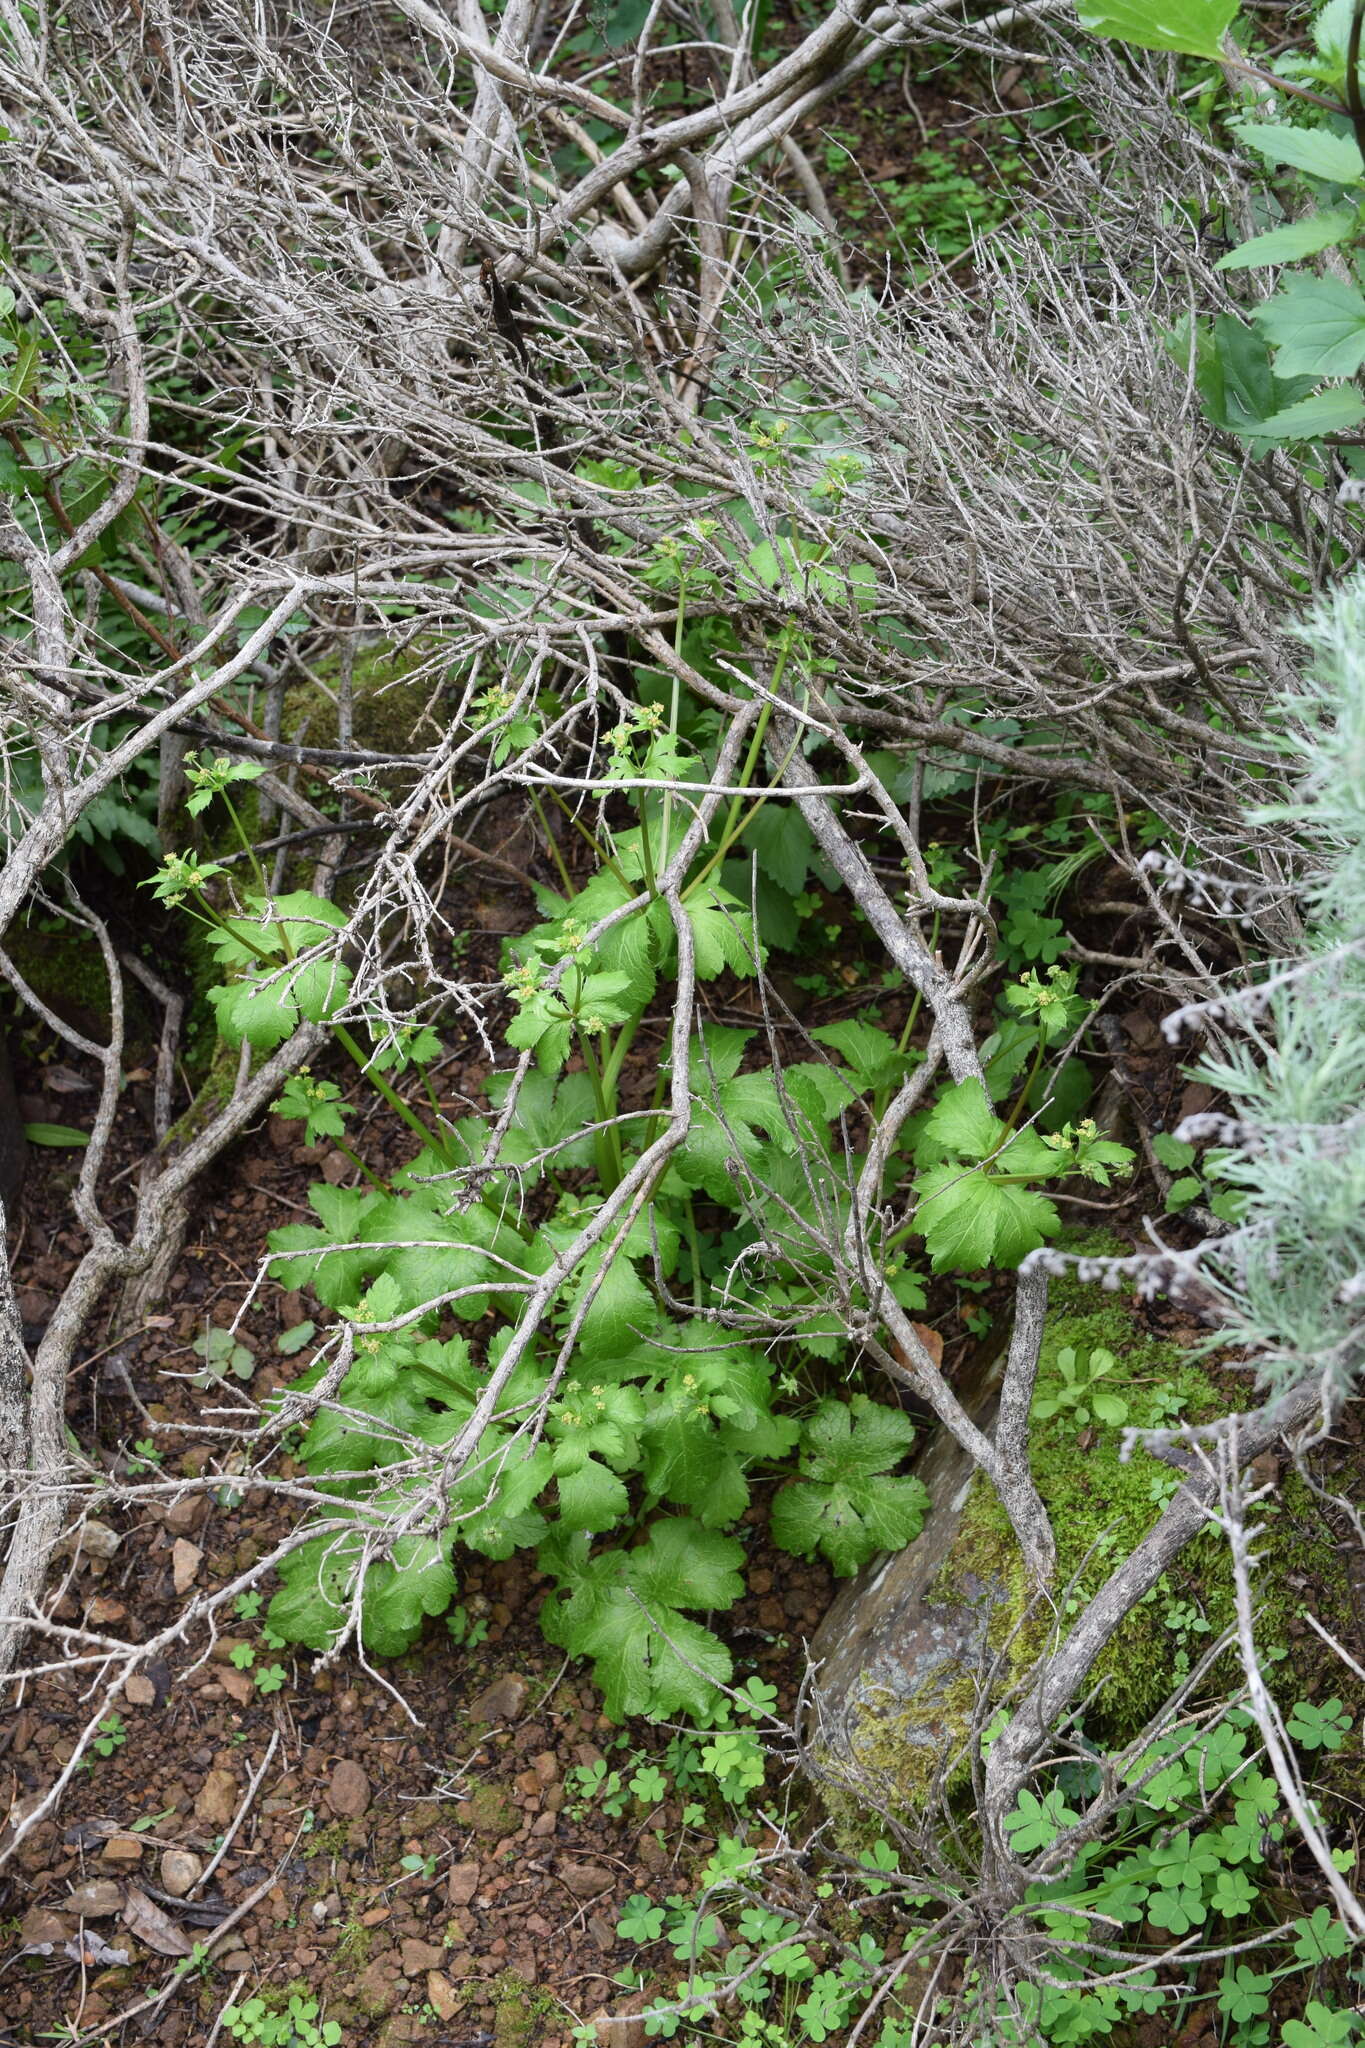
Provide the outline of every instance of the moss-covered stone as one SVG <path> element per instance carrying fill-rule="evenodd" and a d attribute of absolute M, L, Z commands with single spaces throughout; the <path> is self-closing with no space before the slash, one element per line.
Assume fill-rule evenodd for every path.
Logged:
<path fill-rule="evenodd" d="M 455 1809 L 456 1818 L 460 1826 L 484 1838 L 499 1839 L 513 1833 L 520 1823 L 521 1815 L 513 1799 L 499 1786 L 484 1780 L 474 1786 L 468 1798 L 460 1802 Z"/>
<path fill-rule="evenodd" d="M 491 1992 L 495 2015 L 493 2033 L 494 2048 L 526 2048 L 537 2039 L 542 2021 L 555 2010 L 555 2000 L 529 1983 L 514 1970 L 502 1972 L 494 1982 Z"/>
<path fill-rule="evenodd" d="M 987 1687 L 995 1698 L 1025 1678 L 1118 1565 L 1142 1540 L 1179 1484 L 1179 1473 L 1142 1449 L 1122 1459 L 1122 1428 L 1092 1422 L 1084 1429 L 1066 1412 L 1033 1421 L 1033 1472 L 1054 1529 L 1059 1559 L 1052 1606 L 1032 1599 L 1025 1563 L 991 1484 L 977 1472 L 951 1502 L 956 1518 L 938 1563 L 914 1602 L 915 1653 L 899 1661 L 881 1657 L 854 1690 L 841 1746 L 848 1779 L 905 1812 L 922 1806 L 935 1783 L 964 1783 L 969 1739 Z M 1127 1618 L 1089 1675 L 1085 1721 L 1091 1739 L 1116 1746 L 1141 1730 L 1183 1674 L 1233 1619 L 1232 1581 L 1226 1546 L 1212 1527 L 1189 1543 L 1157 1587 Z M 1255 1386 L 1198 1359 L 1189 1348 L 1152 1337 L 1128 1300 L 1069 1274 L 1054 1284 L 1038 1379 L 1040 1395 L 1058 1381 L 1057 1355 L 1069 1345 L 1083 1362 L 1096 1348 L 1112 1352 L 1121 1367 L 1104 1384 L 1126 1400 L 1130 1425 L 1154 1425 L 1170 1416 L 1177 1402 L 1181 1419 L 1200 1423 L 1256 1401 Z M 1339 1588 L 1342 1624 L 1349 1626 L 1349 1587 L 1327 1531 L 1316 1541 L 1293 1503 L 1308 1490 L 1291 1474 L 1268 1509 L 1271 1527 L 1286 1533 L 1262 1547 L 1260 1638 L 1267 1644 L 1288 1636 L 1306 1578 L 1324 1599 Z M 1307 1681 L 1291 1655 L 1285 1670 L 1290 1699 Z M 1126 1248 L 1093 1242 L 1068 1247 L 1098 1252 Z M 842 1820 L 851 1825 L 859 1804 L 855 1796 Z"/>
<path fill-rule="evenodd" d="M 95 1040 L 107 1039 L 111 1018 L 108 981 L 100 948 L 93 936 L 62 922 L 53 930 L 36 929 L 30 924 L 15 923 L 4 943 L 16 970 L 40 998 L 66 1022 Z M 155 1028 L 139 984 L 124 975 L 125 1037 L 130 1050 L 137 1044 L 154 1042 Z"/>

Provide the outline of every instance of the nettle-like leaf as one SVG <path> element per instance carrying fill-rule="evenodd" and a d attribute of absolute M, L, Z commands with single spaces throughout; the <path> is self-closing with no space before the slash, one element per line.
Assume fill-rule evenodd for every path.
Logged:
<path fill-rule="evenodd" d="M 778 1545 L 801 1556 L 821 1549 L 838 1575 L 850 1575 L 880 1551 L 901 1549 L 919 1533 L 928 1504 L 927 1491 L 918 1479 L 888 1477 L 915 1436 L 913 1424 L 900 1412 L 857 1395 L 849 1404 L 834 1399 L 822 1401 L 804 1425 L 799 1479 L 778 1492 L 772 1506 L 771 1533 Z"/>
<path fill-rule="evenodd" d="M 1276 377 L 1283 379 L 1297 375 L 1350 377 L 1365 363 L 1365 297 L 1358 288 L 1333 277 L 1294 276 L 1283 289 L 1256 309 L 1253 318 L 1262 335 L 1276 350 L 1274 366 Z"/>
<path fill-rule="evenodd" d="M 585 1535 L 558 1536 L 541 1547 L 541 1566 L 559 1580 L 562 1590 L 541 1611 L 546 1638 L 574 1654 L 591 1658 L 607 1714 L 617 1722 L 637 1713 L 656 1719 L 684 1711 L 701 1717 L 715 1710 L 718 1686 L 728 1683 L 733 1671 L 729 1654 L 716 1636 L 680 1610 L 729 1608 L 742 1593 L 742 1546 L 686 1517 L 654 1522 L 645 1543 L 630 1551 L 611 1551 L 592 1557 Z"/>
<path fill-rule="evenodd" d="M 1060 1155 L 1031 1130 L 1010 1137 L 1003 1121 L 994 1114 L 981 1082 L 968 1078 L 947 1092 L 926 1119 L 915 1153 L 923 1161 L 940 1152 L 957 1155 L 920 1173 L 914 1184 L 919 1200 L 914 1220 L 929 1249 L 934 1270 L 981 1270 L 992 1265 L 1013 1267 L 1061 1226 L 1055 1206 L 1028 1183 L 1053 1176 L 1065 1167 Z"/>
<path fill-rule="evenodd" d="M 1355 139 L 1323 128 L 1310 128 L 1287 122 L 1264 122 L 1246 119 L 1229 124 L 1241 140 L 1273 166 L 1288 166 L 1330 183 L 1349 185 L 1361 180 L 1365 165 Z"/>
<path fill-rule="evenodd" d="M 1358 224 L 1354 208 L 1338 208 L 1311 214 L 1251 238 L 1223 255 L 1214 266 L 1220 270 L 1249 269 L 1295 262 L 1338 244 L 1354 233 Z"/>
<path fill-rule="evenodd" d="M 1238 12 L 1239 0 L 1079 0 L 1077 12 L 1082 25 L 1097 35 L 1120 39 L 1145 49 L 1194 55 L 1217 61 L 1221 55 L 1222 40 Z"/>

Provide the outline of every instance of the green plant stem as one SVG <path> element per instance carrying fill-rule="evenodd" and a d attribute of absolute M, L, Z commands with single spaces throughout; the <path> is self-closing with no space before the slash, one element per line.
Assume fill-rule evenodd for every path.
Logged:
<path fill-rule="evenodd" d="M 695 1217 L 693 1196 L 689 1192 L 683 1206 L 684 1227 L 690 1255 L 692 1271 L 691 1287 L 693 1307 L 700 1307 L 702 1298 L 699 1237 Z"/>
<path fill-rule="evenodd" d="M 1014 1102 L 1001 1134 L 1001 1143 L 1005 1143 L 1013 1133 L 1023 1112 L 1027 1098 L 1040 1074 L 1046 1054 L 1046 1038 L 1040 1029 L 1038 1042 L 1028 1075 Z"/>
<path fill-rule="evenodd" d="M 262 897 L 268 899 L 270 894 L 262 866 L 254 846 L 245 832 L 237 810 L 224 788 L 220 793 L 227 810 L 239 842 L 245 854 Z"/>
<path fill-rule="evenodd" d="M 368 1057 L 346 1026 L 332 1021 L 329 1026 L 333 1034 L 368 1080 L 400 1118 L 422 1141 L 446 1158 L 445 1148 L 440 1138 L 411 1110 L 385 1078 L 369 1064 Z"/>
<path fill-rule="evenodd" d="M 680 662 L 686 611 L 687 582 L 685 575 L 680 581 L 679 594 L 674 633 L 674 655 Z M 661 865 L 667 868 L 671 839 L 672 788 L 665 790 L 662 825 Z M 679 700 L 679 676 L 676 665 L 671 676 L 669 735 L 676 738 Z M 642 824 L 646 841 L 649 837 L 642 810 Z"/>
<path fill-rule="evenodd" d="M 594 1148 L 599 1179 L 605 1194 L 610 1195 L 619 1184 L 623 1174 L 619 1135 L 612 1120 L 613 1115 L 601 1068 L 589 1039 L 580 1030 L 576 1035 L 592 1087 L 600 1128 L 594 1135 Z"/>
<path fill-rule="evenodd" d="M 336 1148 L 355 1165 L 378 1192 L 386 1194 L 391 1192 L 390 1185 L 373 1171 L 359 1154 L 341 1136 L 332 1140 Z"/>
<path fill-rule="evenodd" d="M 530 792 L 532 806 L 547 844 L 554 864 L 566 894 L 571 898 L 574 893 L 574 886 L 556 839 L 551 829 L 538 793 L 533 787 Z"/>
<path fill-rule="evenodd" d="M 602 845 L 595 834 L 583 823 L 567 804 L 559 791 L 551 789 L 550 794 L 552 800 L 572 827 L 592 850 L 604 868 L 613 874 L 623 887 L 629 887 L 614 858 Z M 573 885 L 563 865 L 559 863 L 566 887 L 571 896 L 574 892 Z"/>
<path fill-rule="evenodd" d="M 642 1019 L 642 1014 L 638 1013 L 622 1026 L 609 1055 L 603 1063 L 603 1079 L 612 1101 L 616 1101 L 620 1076 L 626 1056 L 637 1033 Z M 657 1086 L 662 1087 L 662 1075 Z"/>

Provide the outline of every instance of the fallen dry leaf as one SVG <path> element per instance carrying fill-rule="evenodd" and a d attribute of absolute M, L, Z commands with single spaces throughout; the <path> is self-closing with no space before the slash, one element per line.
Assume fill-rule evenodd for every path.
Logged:
<path fill-rule="evenodd" d="M 156 1953 L 175 1958 L 190 1956 L 193 1945 L 171 1918 L 137 1886 L 129 1884 L 122 1914 L 123 1920 L 135 1937 Z"/>

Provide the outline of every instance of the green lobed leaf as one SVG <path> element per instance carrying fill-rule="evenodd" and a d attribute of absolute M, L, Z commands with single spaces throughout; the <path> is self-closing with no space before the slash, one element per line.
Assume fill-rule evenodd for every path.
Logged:
<path fill-rule="evenodd" d="M 919 1176 L 914 1184 L 919 1197 L 915 1224 L 924 1237 L 934 1270 L 979 1271 L 993 1265 L 1012 1267 L 1059 1229 L 1061 1221 L 1052 1202 L 1035 1190 L 999 1179 L 986 1170 L 946 1163 Z"/>

